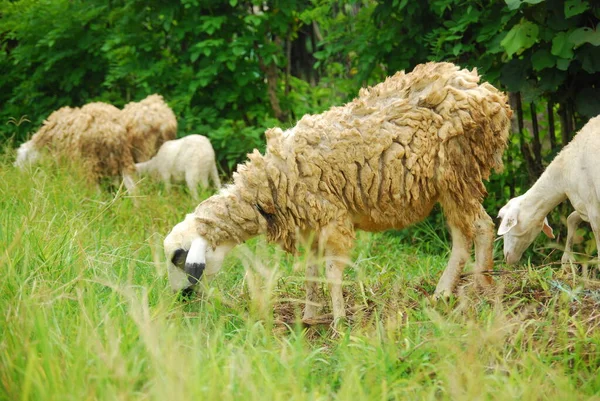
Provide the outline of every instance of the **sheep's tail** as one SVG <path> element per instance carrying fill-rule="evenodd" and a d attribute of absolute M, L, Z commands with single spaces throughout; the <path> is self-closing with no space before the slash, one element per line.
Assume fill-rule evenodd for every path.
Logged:
<path fill-rule="evenodd" d="M 213 183 L 217 189 L 221 188 L 221 184 L 217 168 L 216 163 L 214 163 L 213 162 L 211 171 L 210 173 Z"/>

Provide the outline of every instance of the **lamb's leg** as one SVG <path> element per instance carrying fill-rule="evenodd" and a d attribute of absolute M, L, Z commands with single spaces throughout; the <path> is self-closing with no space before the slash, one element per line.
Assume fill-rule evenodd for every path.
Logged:
<path fill-rule="evenodd" d="M 217 189 L 221 188 L 221 183 L 219 177 L 218 171 L 215 163 L 213 163 L 211 170 L 211 177 L 213 184 Z"/>
<path fill-rule="evenodd" d="M 306 301 L 303 315 L 303 319 L 310 319 L 315 317 L 317 313 L 318 289 L 318 284 L 316 280 L 318 273 L 318 264 L 310 262 L 306 269 L 306 280 L 305 284 L 306 294 Z"/>
<path fill-rule="evenodd" d="M 567 221 L 567 237 L 564 252 L 561 261 L 562 264 L 565 268 L 570 266 L 570 264 L 576 261 L 572 254 L 572 250 L 574 238 L 577 229 L 580 224 L 583 220 L 577 211 L 574 211 L 568 216 Z"/>
<path fill-rule="evenodd" d="M 449 221 L 449 223 L 452 239 L 452 249 L 449 261 L 438 283 L 434 294 L 436 298 L 446 298 L 451 296 L 459 280 L 460 275 L 470 255 L 470 251 L 472 244 L 472 239 L 456 225 Z"/>
<path fill-rule="evenodd" d="M 203 174 L 200 178 L 200 185 L 205 189 L 209 187 L 209 183 L 208 174 Z"/>
<path fill-rule="evenodd" d="M 495 226 L 493 220 L 486 212 L 482 206 L 481 208 L 480 214 L 475 223 L 475 235 L 474 239 L 475 251 L 475 267 L 474 265 L 475 281 L 476 285 L 481 288 L 486 288 L 494 284 L 491 276 L 484 274 L 493 270 L 493 245 L 495 234 Z"/>
<path fill-rule="evenodd" d="M 186 184 L 187 184 L 190 193 L 195 201 L 199 201 L 198 188 L 198 179 L 196 175 L 189 170 L 188 170 L 185 175 Z"/>
<path fill-rule="evenodd" d="M 168 194 L 171 190 L 171 181 L 170 183 L 171 176 L 169 172 L 165 171 L 161 171 L 160 174 L 161 181 L 162 181 L 165 187 L 165 190 Z"/>

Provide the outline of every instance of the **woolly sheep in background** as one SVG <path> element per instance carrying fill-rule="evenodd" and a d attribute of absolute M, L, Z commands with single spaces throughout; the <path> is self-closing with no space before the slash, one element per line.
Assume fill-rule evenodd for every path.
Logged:
<path fill-rule="evenodd" d="M 401 229 L 424 219 L 436 203 L 441 203 L 452 237 L 452 250 L 448 264 L 437 285 L 435 296 L 448 296 L 454 291 L 474 241 L 476 283 L 482 287 L 492 285 L 492 279 L 483 273 L 493 268 L 494 223 L 480 204 L 487 192 L 482 180 L 489 178 L 491 169 L 502 169 L 502 158 L 509 132 L 511 112 L 505 95 L 487 83 L 480 83 L 476 70 L 469 71 L 448 63 L 429 63 L 417 66 L 411 73 L 399 72 L 382 83 L 362 90 L 354 101 L 317 115 L 306 115 L 292 128 L 285 131 L 275 128 L 267 130 L 267 150 L 264 156 L 255 150 L 244 165 L 239 165 L 232 184 L 203 202 L 165 238 L 164 243 L 173 291 L 196 285 L 203 273 L 209 275 L 218 271 L 227 252 L 236 245 L 258 235 L 266 234 L 268 240 L 279 243 L 286 251 L 294 252 L 297 244 L 314 237 L 313 249 L 322 249 L 326 258 L 326 272 L 336 321 L 346 315 L 342 290 L 342 274 L 354 242 L 356 229 L 376 232 L 391 229 Z M 316 315 L 317 266 L 308 266 L 306 274 L 306 303 L 303 317 L 308 320 Z"/>
<path fill-rule="evenodd" d="M 167 141 L 176 139 L 177 131 L 177 121 L 174 113 L 164 101 L 162 96 L 154 94 L 147 97 L 140 102 L 130 102 L 123 108 L 121 118 L 123 124 L 126 128 L 131 147 L 134 160 L 137 163 L 149 160 L 156 154 L 162 144 Z"/>
<path fill-rule="evenodd" d="M 133 192 L 135 188 L 135 182 L 133 178 L 135 167 L 129 146 L 125 128 L 119 122 L 121 110 L 111 105 L 95 101 L 80 108 L 64 107 L 52 113 L 30 140 L 24 143 L 18 148 L 15 166 L 22 169 L 26 166 L 35 163 L 41 156 L 43 152 L 48 152 L 53 158 L 73 161 L 80 164 L 87 177 L 91 183 L 99 183 L 101 178 L 113 178 L 122 176 L 127 189 Z"/>
<path fill-rule="evenodd" d="M 549 165 L 533 186 L 524 194 L 510 200 L 499 212 L 499 216 L 502 220 L 497 233 L 504 237 L 504 253 L 506 262 L 510 264 L 517 262 L 527 248 L 542 230 L 549 238 L 554 238 L 553 230 L 548 224 L 546 216 L 559 204 L 568 198 L 575 210 L 567 219 L 568 231 L 565 249 L 562 259 L 563 265 L 575 261 L 571 253 L 575 231 L 582 220 L 590 223 L 594 234 L 598 250 L 600 250 L 600 164 L 598 160 L 600 153 L 600 116 L 591 119 L 561 151 Z"/>
<path fill-rule="evenodd" d="M 216 165 L 214 150 L 208 138 L 200 135 L 191 135 L 163 143 L 156 155 L 148 161 L 135 164 L 139 174 L 148 174 L 160 177 L 169 191 L 171 180 L 178 182 L 185 181 L 193 198 L 198 201 L 198 183 L 207 189 L 209 185 L 209 176 L 216 188 L 220 188 L 221 186 Z"/>

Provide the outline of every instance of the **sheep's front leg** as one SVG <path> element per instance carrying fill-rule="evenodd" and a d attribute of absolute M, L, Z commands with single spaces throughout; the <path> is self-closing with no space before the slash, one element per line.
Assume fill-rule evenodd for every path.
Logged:
<path fill-rule="evenodd" d="M 304 320 L 311 319 L 315 317 L 317 313 L 318 289 L 317 277 L 318 271 L 318 265 L 315 263 L 309 263 L 306 269 L 306 280 L 305 284 L 306 294 L 306 299 L 303 317 Z"/>
<path fill-rule="evenodd" d="M 485 211 L 482 206 L 481 208 L 480 214 L 475 223 L 475 236 L 474 240 L 475 248 L 475 267 L 474 265 L 475 281 L 476 285 L 481 288 L 487 288 L 494 284 L 491 277 L 484 273 L 493 271 L 493 245 L 495 233 L 495 226 L 493 220 Z"/>
<path fill-rule="evenodd" d="M 186 172 L 185 177 L 186 183 L 188 187 L 190 193 L 192 197 L 195 201 L 199 201 L 198 188 L 198 178 L 193 170 L 190 170 Z"/>
<path fill-rule="evenodd" d="M 354 231 L 352 223 L 349 219 L 347 220 L 342 219 L 324 229 L 319 239 L 319 245 L 322 249 L 326 249 L 324 253 L 326 261 L 326 276 L 332 302 L 332 307 L 334 322 L 335 326 L 346 317 L 342 288 L 343 272 L 348 260 L 348 256 L 354 241 Z"/>
<path fill-rule="evenodd" d="M 437 285 L 434 295 L 437 298 L 446 298 L 451 296 L 458 282 L 462 270 L 470 255 L 470 251 L 472 243 L 472 239 L 468 236 L 456 225 L 449 223 L 452 239 L 452 250 L 448 264 L 441 277 Z"/>
<path fill-rule="evenodd" d="M 575 262 L 575 258 L 573 257 L 572 252 L 573 243 L 576 231 L 579 226 L 583 220 L 578 212 L 574 211 L 568 216 L 567 221 L 567 237 L 564 252 L 561 261 L 563 267 L 568 267 L 570 264 Z"/>
<path fill-rule="evenodd" d="M 334 324 L 338 323 L 342 319 L 346 317 L 342 287 L 343 275 L 343 271 L 345 267 L 345 262 L 340 261 L 338 255 L 327 255 L 326 269 L 326 273 L 332 304 Z"/>

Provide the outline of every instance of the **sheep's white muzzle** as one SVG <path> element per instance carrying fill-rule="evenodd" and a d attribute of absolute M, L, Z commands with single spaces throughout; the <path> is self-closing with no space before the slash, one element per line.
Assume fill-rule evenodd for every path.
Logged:
<path fill-rule="evenodd" d="M 197 284 L 201 277 L 206 267 L 206 261 L 207 241 L 200 237 L 193 240 L 189 251 L 185 260 L 184 270 L 188 277 L 188 281 L 193 285 Z"/>

